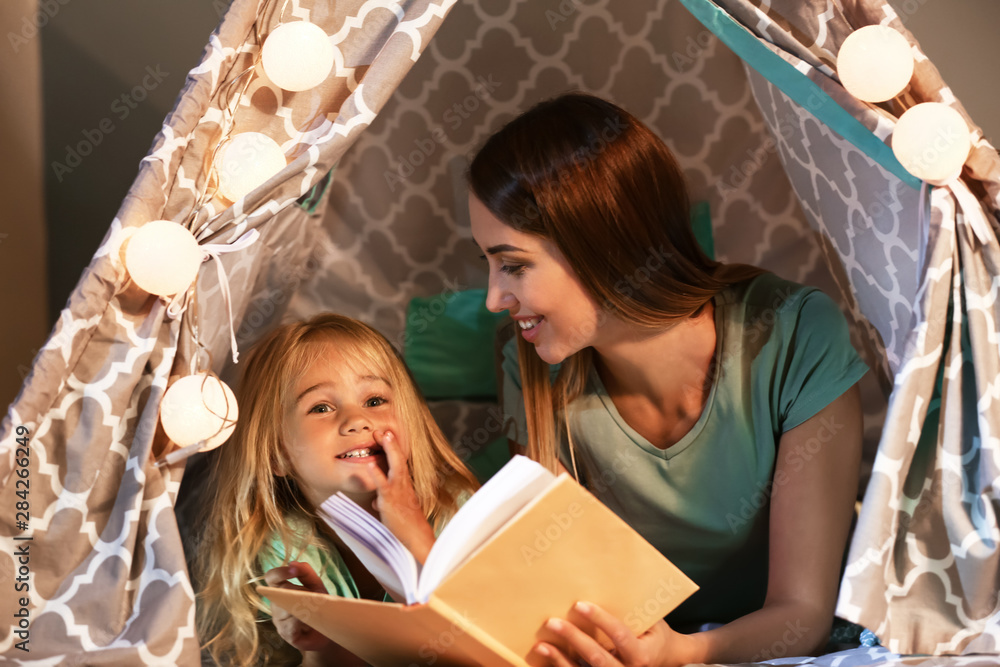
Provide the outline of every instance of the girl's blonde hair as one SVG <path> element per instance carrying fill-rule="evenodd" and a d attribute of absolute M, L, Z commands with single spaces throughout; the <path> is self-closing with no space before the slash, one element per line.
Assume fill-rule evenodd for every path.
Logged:
<path fill-rule="evenodd" d="M 587 291 L 606 314 L 647 329 L 662 329 L 698 313 L 721 290 L 764 273 L 759 267 L 715 262 L 702 251 L 692 231 L 689 199 L 683 173 L 668 148 L 650 129 L 622 108 L 592 95 L 572 93 L 539 103 L 492 135 L 478 152 L 467 170 L 470 189 L 492 214 L 512 228 L 550 240 L 557 246 Z M 557 444 L 561 430 L 572 448 L 565 407 L 583 391 L 591 364 L 592 349 L 586 348 L 565 359 L 553 386 L 547 364 L 539 358 L 533 346 L 517 336 L 518 353 L 527 418 L 529 456 L 554 470 L 558 460 Z M 564 419 L 558 426 L 555 415 L 562 412 Z"/>
<path fill-rule="evenodd" d="M 284 325 L 271 332 L 249 352 L 237 395 L 241 414 L 230 441 L 221 447 L 209 484 L 214 499 L 206 505 L 206 534 L 197 555 L 197 575 L 202 585 L 198 610 L 198 631 L 217 664 L 273 664 L 289 651 L 270 624 L 260 624 L 259 613 L 269 611 L 256 590 L 261 572 L 259 557 L 266 552 L 277 534 L 285 547 L 285 563 L 311 545 L 327 548 L 320 536 L 328 530 L 304 498 L 282 446 L 285 409 L 290 402 L 295 383 L 329 343 L 338 346 L 360 366 L 385 379 L 392 389 L 398 424 L 410 446 L 410 465 L 415 490 L 423 511 L 437 528 L 455 512 L 459 495 L 473 492 L 478 484 L 441 432 L 401 358 L 385 337 L 364 323 L 336 314 L 323 314 L 306 321 Z M 276 476 L 278 466 L 289 474 Z"/>

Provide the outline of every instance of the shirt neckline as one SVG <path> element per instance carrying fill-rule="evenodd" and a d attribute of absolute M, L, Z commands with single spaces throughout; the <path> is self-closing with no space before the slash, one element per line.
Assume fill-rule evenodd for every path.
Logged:
<path fill-rule="evenodd" d="M 721 374 L 724 331 L 722 324 L 722 309 L 727 301 L 718 294 L 713 299 L 714 312 L 713 316 L 716 332 L 716 345 L 713 359 L 712 386 L 704 407 L 698 420 L 686 434 L 676 443 L 665 449 L 658 448 L 629 425 L 621 415 L 607 391 L 593 363 L 590 368 L 590 379 L 597 395 L 610 415 L 622 431 L 638 446 L 653 456 L 668 460 L 678 455 L 688 448 L 697 438 L 709 420 L 716 398 Z"/>

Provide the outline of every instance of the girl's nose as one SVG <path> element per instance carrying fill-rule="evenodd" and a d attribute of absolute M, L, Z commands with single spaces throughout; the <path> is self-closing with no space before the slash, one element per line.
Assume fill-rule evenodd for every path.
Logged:
<path fill-rule="evenodd" d="M 365 414 L 363 410 L 355 409 L 344 416 L 341 426 L 341 432 L 347 434 L 353 433 L 370 432 L 373 430 L 372 424 Z"/>

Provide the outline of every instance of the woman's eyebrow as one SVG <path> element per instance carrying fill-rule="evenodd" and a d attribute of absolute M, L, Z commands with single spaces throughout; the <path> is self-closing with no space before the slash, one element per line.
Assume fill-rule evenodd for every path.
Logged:
<path fill-rule="evenodd" d="M 486 248 L 485 252 L 491 255 L 503 252 L 527 252 L 523 249 L 509 244 L 500 244 Z"/>

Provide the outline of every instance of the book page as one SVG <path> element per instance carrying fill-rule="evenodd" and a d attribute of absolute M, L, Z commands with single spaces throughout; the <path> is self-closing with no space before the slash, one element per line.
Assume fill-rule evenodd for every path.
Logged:
<path fill-rule="evenodd" d="M 394 598 L 413 604 L 416 600 L 418 573 L 418 564 L 412 555 L 384 525 L 341 492 L 325 500 L 320 509 L 320 515 L 361 562 Z"/>
<path fill-rule="evenodd" d="M 426 603 L 434 589 L 478 548 L 490 538 L 516 514 L 554 482 L 555 476 L 541 465 L 523 456 L 514 457 L 473 495 L 459 510 L 439 535 L 421 570 L 411 554 L 386 527 L 342 493 L 330 497 L 321 505 L 320 514 L 365 566 L 394 597 L 406 600 L 407 604 Z"/>
<path fill-rule="evenodd" d="M 427 558 L 420 576 L 417 594 L 418 602 L 426 602 L 435 588 L 474 551 L 495 533 L 526 505 L 545 490 L 557 478 L 550 471 L 527 457 L 516 455 L 475 493 L 455 515 L 439 535 Z"/>

